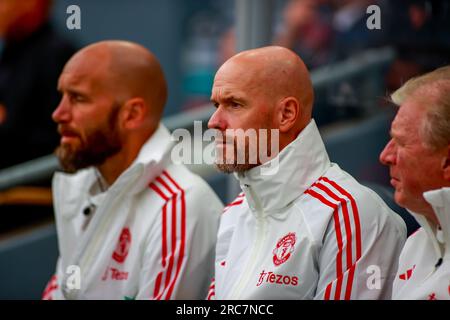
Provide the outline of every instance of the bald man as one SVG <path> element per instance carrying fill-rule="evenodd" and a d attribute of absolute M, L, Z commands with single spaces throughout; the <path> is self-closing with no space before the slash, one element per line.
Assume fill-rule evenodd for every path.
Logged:
<path fill-rule="evenodd" d="M 53 114 L 53 119 L 58 125 L 61 141 L 56 153 L 65 172 L 55 174 L 53 181 L 53 194 L 60 255 L 57 265 L 57 271 L 45 290 L 43 299 L 199 299 L 205 297 L 213 270 L 215 244 L 219 214 L 222 209 L 221 202 L 205 182 L 181 165 L 174 165 L 170 158 L 172 143 L 169 132 L 160 122 L 167 95 L 167 86 L 161 67 L 155 56 L 142 46 L 133 43 L 118 41 L 105 41 L 88 46 L 77 53 L 68 61 L 59 79 L 58 86 L 63 98 Z"/>
<path fill-rule="evenodd" d="M 279 47 L 266 47 L 239 53 L 223 64 L 215 76 L 211 99 L 217 109 L 209 121 L 209 127 L 217 130 L 216 149 L 218 169 L 237 176 L 243 192 L 224 211 L 221 220 L 216 248 L 215 279 L 209 293 L 208 298 L 229 299 L 386 299 L 391 297 L 392 282 L 397 268 L 397 261 L 406 237 L 406 229 L 402 220 L 371 190 L 361 185 L 329 159 L 315 122 L 311 117 L 314 94 L 308 71 L 300 58 L 290 50 Z M 235 142 L 241 137 L 237 129 L 249 130 L 258 129 L 257 142 L 259 149 L 251 146 L 251 139 L 246 139 L 245 147 Z M 264 140 L 262 133 L 269 129 L 278 133 L 279 141 Z M 261 149 L 271 150 L 275 142 L 280 152 L 270 153 L 268 160 L 262 162 Z M 258 156 L 253 164 L 249 155 L 240 156 L 243 162 L 237 161 L 239 154 L 247 150 L 257 150 Z"/>

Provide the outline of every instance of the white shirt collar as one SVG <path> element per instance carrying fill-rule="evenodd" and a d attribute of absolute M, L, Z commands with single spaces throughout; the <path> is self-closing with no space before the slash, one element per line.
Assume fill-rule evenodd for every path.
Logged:
<path fill-rule="evenodd" d="M 443 242 L 446 252 L 450 255 L 450 187 L 443 188 L 425 192 L 423 195 L 426 201 L 431 205 L 440 225 L 441 229 L 440 234 L 440 238 L 441 238 L 439 242 Z M 439 246 L 438 241 L 435 230 L 427 219 L 421 214 L 416 213 L 408 210 L 416 219 L 418 223 L 422 226 L 427 233 L 437 251 Z"/>

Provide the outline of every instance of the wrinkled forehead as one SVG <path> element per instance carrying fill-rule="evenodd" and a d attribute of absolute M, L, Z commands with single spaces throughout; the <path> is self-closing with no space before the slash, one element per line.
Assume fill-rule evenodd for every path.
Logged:
<path fill-rule="evenodd" d="M 254 63 L 246 63 L 243 61 L 237 60 L 233 60 L 225 63 L 218 71 L 215 76 L 214 81 L 213 89 L 219 87 L 232 87 L 233 89 L 247 91 L 245 92 L 250 92 L 258 88 L 264 81 L 263 77 L 264 71 L 263 67 L 258 65 Z"/>
<path fill-rule="evenodd" d="M 394 120 L 392 124 L 392 131 L 396 133 L 401 133 L 409 135 L 414 136 L 418 135 L 422 121 L 426 115 L 425 107 L 421 103 L 425 103 L 419 99 L 409 98 L 404 101 L 400 107 Z"/>

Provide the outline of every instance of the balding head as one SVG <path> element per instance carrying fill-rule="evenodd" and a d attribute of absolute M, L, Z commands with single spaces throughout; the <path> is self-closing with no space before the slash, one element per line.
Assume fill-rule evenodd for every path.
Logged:
<path fill-rule="evenodd" d="M 142 46 L 135 43 L 124 41 L 103 41 L 88 46 L 76 53 L 69 61 L 63 71 L 63 73 L 76 69 L 79 74 L 89 74 L 93 77 L 91 81 L 96 83 L 97 86 L 102 86 L 104 90 L 114 93 L 117 102 L 121 104 L 132 98 L 138 97 L 143 98 L 150 110 L 148 114 L 149 119 L 153 124 L 157 124 L 160 120 L 167 97 L 167 84 L 161 66 L 156 58 L 152 53 Z"/>
<path fill-rule="evenodd" d="M 140 45 L 123 41 L 103 41 L 86 47 L 75 54 L 68 62 L 58 80 L 58 88 L 62 95 L 61 101 L 52 116 L 62 137 L 57 153 L 65 170 L 71 172 L 93 165 L 97 166 L 107 181 L 111 182 L 135 160 L 141 148 L 157 129 L 167 97 L 166 82 L 160 65 L 154 55 Z"/>
<path fill-rule="evenodd" d="M 216 107 L 216 111 L 209 120 L 208 126 L 218 130 L 224 134 L 230 129 L 235 131 L 239 129 L 247 131 L 257 130 L 258 146 L 264 147 L 263 136 L 259 137 L 261 130 L 271 137 L 273 129 L 279 136 L 278 143 L 267 140 L 266 150 L 273 150 L 270 153 L 272 157 L 280 150 L 289 145 L 310 122 L 314 95 L 309 74 L 302 60 L 294 52 L 282 47 L 272 46 L 242 52 L 229 59 L 219 69 L 216 74 L 212 91 L 211 100 Z M 218 165 L 219 169 L 228 172 L 245 171 L 263 162 L 262 158 L 252 164 L 246 160 L 244 164 L 236 164 L 236 158 L 230 153 L 226 162 L 231 164 Z M 250 154 L 243 149 L 249 149 L 250 145 L 246 142 L 247 146 L 243 148 L 235 147 L 238 153 Z M 215 142 L 220 150 L 226 150 L 227 146 L 219 140 Z M 267 154 L 258 147 L 258 155 Z M 279 148 L 272 149 L 277 144 Z"/>
<path fill-rule="evenodd" d="M 299 56 L 287 48 L 276 46 L 271 46 L 244 51 L 231 58 L 218 70 L 218 76 L 221 71 L 225 71 L 231 67 L 240 69 L 242 77 L 246 78 L 249 82 L 253 82 L 253 88 L 273 99 L 280 99 L 288 97 L 293 97 L 298 100 L 301 105 L 301 115 L 297 122 L 308 123 L 311 118 L 314 95 L 309 73 L 304 63 Z"/>

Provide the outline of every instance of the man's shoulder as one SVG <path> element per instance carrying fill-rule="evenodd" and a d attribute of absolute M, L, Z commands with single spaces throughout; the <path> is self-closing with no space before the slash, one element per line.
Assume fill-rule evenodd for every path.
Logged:
<path fill-rule="evenodd" d="M 371 189 L 361 184 L 349 174 L 334 164 L 329 170 L 314 183 L 309 189 L 305 191 L 306 198 L 302 198 L 305 205 L 313 207 L 317 210 L 331 210 L 332 212 L 342 210 L 356 217 L 363 226 L 373 225 L 373 223 L 379 224 L 392 224 L 400 228 L 402 223 L 400 217 L 390 209 L 380 196 Z"/>
<path fill-rule="evenodd" d="M 387 205 L 376 192 L 359 182 L 354 177 L 344 170 L 343 170 L 336 165 L 333 165 L 325 175 L 319 179 L 319 182 L 327 185 L 335 193 L 337 197 L 342 198 L 352 205 L 356 205 L 360 208 L 364 210 L 372 208 L 376 211 L 384 211 L 388 209 Z"/>
<path fill-rule="evenodd" d="M 181 199 L 180 201 L 184 201 L 186 206 L 209 207 L 216 210 L 221 209 L 223 205 L 215 193 L 205 180 L 196 174 L 190 171 L 184 165 L 172 165 L 174 164 L 168 166 L 156 177 L 148 184 L 147 192 L 154 193 L 165 202 L 169 202 L 172 198 Z"/>
<path fill-rule="evenodd" d="M 374 201 L 366 187 L 357 182 L 353 177 L 341 169 L 333 167 L 320 177 L 304 192 L 303 199 L 307 202 L 313 200 L 319 207 L 335 209 L 345 204 L 346 205 L 354 206 L 360 203 L 364 204 L 367 201 Z"/>

